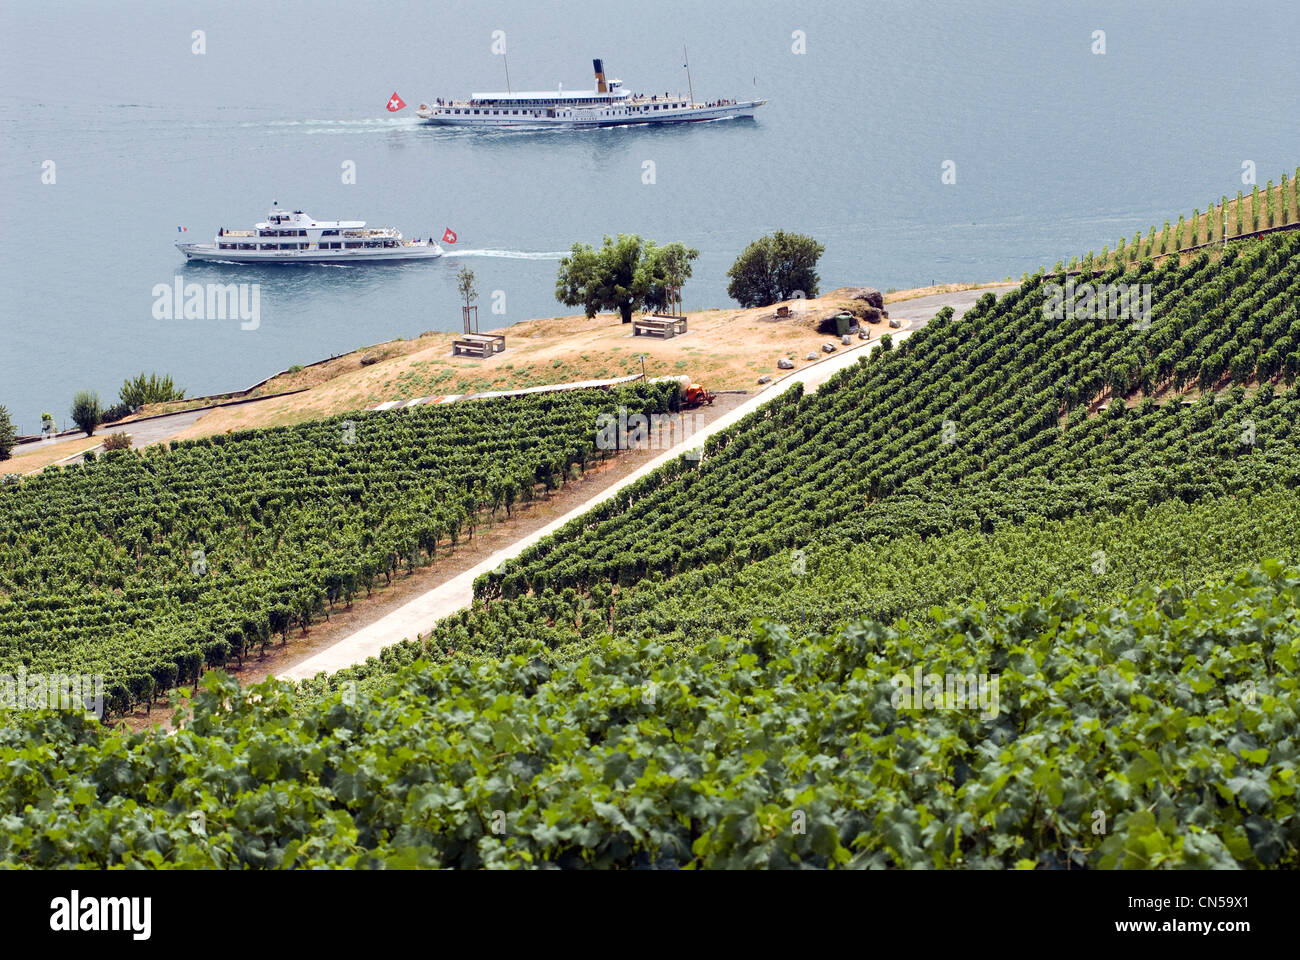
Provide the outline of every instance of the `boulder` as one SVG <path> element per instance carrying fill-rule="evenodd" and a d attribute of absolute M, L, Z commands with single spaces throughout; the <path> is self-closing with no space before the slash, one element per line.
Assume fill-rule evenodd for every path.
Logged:
<path fill-rule="evenodd" d="M 901 327 L 901 321 L 897 319 L 889 319 L 889 326 L 896 329 Z"/>
<path fill-rule="evenodd" d="M 837 349 L 836 345 L 828 342 L 822 345 L 822 351 L 829 354 L 835 352 Z"/>
<path fill-rule="evenodd" d="M 882 293 L 877 289 L 866 287 L 850 287 L 843 290 L 842 295 L 851 299 L 860 300 L 875 308 L 883 310 L 884 304 Z"/>
<path fill-rule="evenodd" d="M 852 343 L 850 334 L 845 333 L 841 338 L 842 345 L 849 345 Z"/>
<path fill-rule="evenodd" d="M 766 384 L 771 382 L 772 378 L 770 375 L 765 375 L 758 378 L 757 383 L 760 384 Z"/>
<path fill-rule="evenodd" d="M 793 361 L 790 359 L 782 357 L 776 362 L 779 369 L 787 370 L 794 369 L 795 365 Z"/>
<path fill-rule="evenodd" d="M 372 354 L 365 354 L 360 359 L 360 366 L 367 366 L 372 365 L 378 362 L 379 358 Z"/>
<path fill-rule="evenodd" d="M 806 355 L 805 360 L 808 361 L 813 361 L 817 359 L 817 355 L 815 352 L 811 352 Z"/>

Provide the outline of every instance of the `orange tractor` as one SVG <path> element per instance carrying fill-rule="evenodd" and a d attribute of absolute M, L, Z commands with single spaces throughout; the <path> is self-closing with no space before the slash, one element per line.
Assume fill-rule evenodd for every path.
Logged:
<path fill-rule="evenodd" d="M 691 383 L 684 389 L 684 405 L 688 408 L 695 408 L 704 405 L 712 405 L 716 398 L 715 394 L 709 391 L 699 384 Z"/>
<path fill-rule="evenodd" d="M 692 382 L 690 376 L 682 375 L 681 376 L 656 378 L 649 382 L 665 382 L 674 379 L 679 385 L 683 409 L 691 409 L 706 405 L 712 405 L 716 399 L 716 395 L 697 383 Z"/>

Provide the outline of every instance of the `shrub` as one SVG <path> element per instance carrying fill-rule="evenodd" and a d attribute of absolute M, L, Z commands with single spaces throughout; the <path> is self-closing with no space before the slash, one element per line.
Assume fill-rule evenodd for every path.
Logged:
<path fill-rule="evenodd" d="M 142 372 L 137 378 L 126 380 L 119 392 L 119 400 L 130 410 L 134 410 L 148 403 L 158 403 L 184 399 L 184 391 L 176 388 L 170 375 L 160 377 L 154 373 L 147 376 Z"/>
<path fill-rule="evenodd" d="M 125 433 L 115 433 L 107 436 L 103 444 L 103 448 L 105 452 L 128 449 L 132 448 L 132 441 L 131 436 Z"/>
<path fill-rule="evenodd" d="M 132 413 L 132 408 L 123 403 L 118 403 L 104 410 L 100 419 L 100 423 L 112 423 L 123 419 Z"/>
<path fill-rule="evenodd" d="M 16 436 L 12 421 L 6 407 L 0 404 L 0 460 L 9 459 L 13 447 L 16 441 Z"/>

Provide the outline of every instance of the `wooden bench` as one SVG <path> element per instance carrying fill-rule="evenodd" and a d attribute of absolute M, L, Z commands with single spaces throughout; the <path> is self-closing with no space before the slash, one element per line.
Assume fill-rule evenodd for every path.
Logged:
<path fill-rule="evenodd" d="M 633 322 L 633 336 L 651 336 L 667 339 L 687 332 L 687 321 L 686 317 L 680 317 L 656 314 Z"/>
<path fill-rule="evenodd" d="M 499 353 L 505 351 L 505 337 L 501 335 L 466 334 L 453 342 L 453 356 L 470 356 L 480 358 L 485 358 L 495 353 Z"/>

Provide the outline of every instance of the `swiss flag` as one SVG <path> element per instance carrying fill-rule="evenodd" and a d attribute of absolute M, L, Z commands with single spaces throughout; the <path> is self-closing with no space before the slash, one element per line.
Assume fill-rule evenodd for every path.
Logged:
<path fill-rule="evenodd" d="M 457 234 L 449 228 L 446 228 L 442 240 L 443 243 L 454 244 L 457 242 Z"/>
<path fill-rule="evenodd" d="M 387 110 L 390 112 L 396 112 L 404 108 L 406 105 L 395 90 L 387 104 Z"/>

